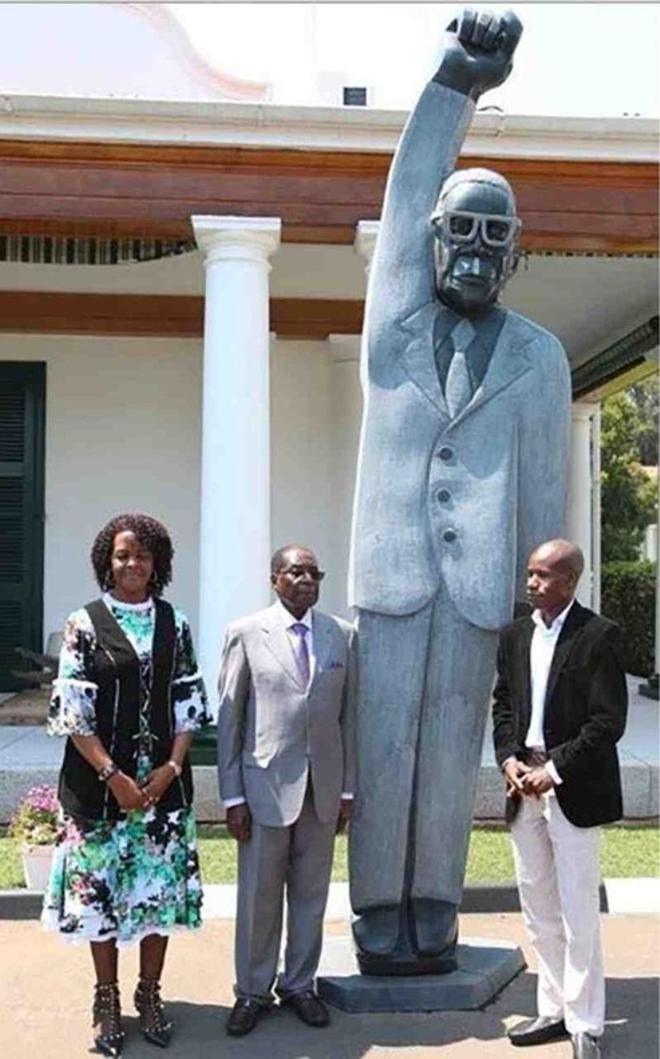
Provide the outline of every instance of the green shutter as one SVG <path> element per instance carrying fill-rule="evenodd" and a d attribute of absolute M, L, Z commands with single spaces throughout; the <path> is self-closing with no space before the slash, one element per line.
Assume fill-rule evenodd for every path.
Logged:
<path fill-rule="evenodd" d="M 0 366 L 0 691 L 14 690 L 23 686 L 9 671 L 22 667 L 14 647 L 22 646 L 35 650 L 42 650 L 43 574 L 44 451 L 45 364 L 2 362 Z"/>

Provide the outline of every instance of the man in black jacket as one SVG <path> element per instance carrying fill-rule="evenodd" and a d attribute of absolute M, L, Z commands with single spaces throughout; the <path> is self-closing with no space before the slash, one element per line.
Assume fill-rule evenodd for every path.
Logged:
<path fill-rule="evenodd" d="M 627 693 L 617 626 L 580 605 L 573 596 L 584 565 L 581 551 L 566 540 L 553 540 L 540 545 L 529 558 L 527 596 L 534 609 L 532 615 L 513 622 L 500 635 L 493 713 L 495 753 L 507 786 L 506 818 L 510 824 L 522 911 L 538 958 L 537 1016 L 508 1032 L 512 1045 L 533 1045 L 571 1035 L 574 1059 L 599 1059 L 604 1020 L 604 981 L 599 924 L 599 826 L 622 816 L 622 794 L 616 744 L 625 729 Z"/>

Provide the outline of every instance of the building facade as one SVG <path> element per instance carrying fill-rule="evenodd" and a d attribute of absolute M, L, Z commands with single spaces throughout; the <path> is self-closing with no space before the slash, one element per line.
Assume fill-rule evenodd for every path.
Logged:
<path fill-rule="evenodd" d="M 313 546 L 327 572 L 323 603 L 343 614 L 352 491 L 361 409 L 358 373 L 359 341 L 367 275 L 389 162 L 406 115 L 357 107 L 285 107 L 264 103 L 266 87 L 222 79 L 182 58 L 161 26 L 149 28 L 164 48 L 163 71 L 175 66 L 183 82 L 178 99 L 134 98 L 13 91 L 3 95 L 0 128 L 0 688 L 10 688 L 17 644 L 39 649 L 71 610 L 95 594 L 87 555 L 95 532 L 115 512 L 141 509 L 165 521 L 177 545 L 172 597 L 191 615 L 209 682 L 214 680 L 223 629 L 229 619 L 267 603 L 269 552 L 290 539 Z M 598 607 L 598 400 L 604 389 L 652 371 L 657 352 L 657 179 L 655 123 L 640 119 L 537 119 L 484 113 L 477 115 L 459 165 L 486 165 L 503 173 L 514 186 L 523 222 L 523 260 L 506 293 L 507 304 L 557 333 L 568 351 L 574 383 L 569 532 L 584 547 L 589 564 L 580 593 Z"/>

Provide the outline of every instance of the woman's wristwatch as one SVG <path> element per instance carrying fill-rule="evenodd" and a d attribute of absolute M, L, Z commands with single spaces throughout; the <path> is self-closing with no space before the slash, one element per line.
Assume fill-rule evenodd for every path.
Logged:
<path fill-rule="evenodd" d="M 99 782 L 106 783 L 114 775 L 119 772 L 119 768 L 114 762 L 110 762 L 99 771 L 97 775 Z"/>
<path fill-rule="evenodd" d="M 166 763 L 168 765 L 173 769 L 176 778 L 180 777 L 182 770 L 181 766 L 173 759 L 169 759 Z"/>

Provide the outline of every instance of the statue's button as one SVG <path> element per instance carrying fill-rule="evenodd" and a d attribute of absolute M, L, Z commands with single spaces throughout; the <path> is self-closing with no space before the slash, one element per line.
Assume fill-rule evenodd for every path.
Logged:
<path fill-rule="evenodd" d="M 437 498 L 439 502 L 444 503 L 448 502 L 451 498 L 451 494 L 449 490 L 443 488 L 439 490 L 437 494 Z"/>
<path fill-rule="evenodd" d="M 444 531 L 443 536 L 444 542 L 451 543 L 455 541 L 457 537 L 457 534 L 455 530 L 451 528 L 449 528 Z"/>
<path fill-rule="evenodd" d="M 454 456 L 454 451 L 451 447 L 447 446 L 443 446 L 438 450 L 437 456 L 444 461 L 448 461 Z"/>

